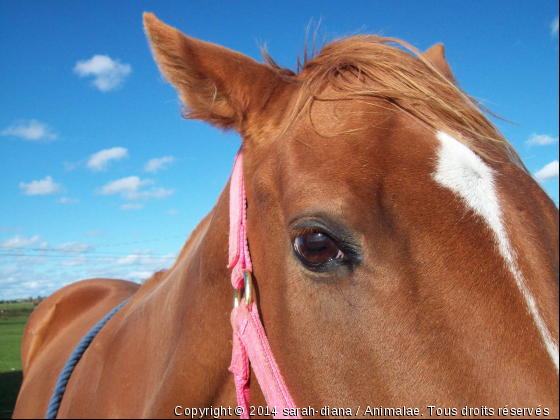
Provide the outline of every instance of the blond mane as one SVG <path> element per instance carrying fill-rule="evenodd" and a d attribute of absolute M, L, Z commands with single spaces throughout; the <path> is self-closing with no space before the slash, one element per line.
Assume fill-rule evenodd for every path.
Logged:
<path fill-rule="evenodd" d="M 301 65 L 298 58 L 298 72 L 295 76 L 301 84 L 300 94 L 290 124 L 300 117 L 305 111 L 309 112 L 314 101 L 326 101 L 355 99 L 366 103 L 369 98 L 381 98 L 396 109 L 402 110 L 433 129 L 443 131 L 453 135 L 485 159 L 492 160 L 483 146 L 489 145 L 510 161 L 526 170 L 518 154 L 483 112 L 492 113 L 471 97 L 463 92 L 455 83 L 444 75 L 414 47 L 400 40 L 370 35 L 360 35 L 336 40 L 323 47 L 316 55 L 308 58 L 306 52 Z M 265 51 L 264 58 L 272 67 L 281 70 Z M 327 95 L 324 89 L 328 86 L 332 87 Z"/>

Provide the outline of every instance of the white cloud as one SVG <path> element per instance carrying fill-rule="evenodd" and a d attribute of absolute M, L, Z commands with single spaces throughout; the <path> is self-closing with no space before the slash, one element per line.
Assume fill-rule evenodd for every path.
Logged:
<path fill-rule="evenodd" d="M 166 213 L 170 215 L 175 215 L 179 213 L 180 212 L 176 209 L 171 209 L 166 212 Z"/>
<path fill-rule="evenodd" d="M 62 185 L 54 182 L 51 176 L 47 176 L 44 180 L 34 181 L 28 184 L 20 181 L 19 188 L 24 190 L 24 195 L 48 195 L 57 193 L 62 191 Z"/>
<path fill-rule="evenodd" d="M 23 255 L 15 258 L 15 261 L 19 264 L 24 264 L 31 265 L 29 264 L 38 265 L 43 265 L 46 263 L 46 259 L 44 255 L 32 256 Z"/>
<path fill-rule="evenodd" d="M 0 276 L 5 276 L 17 273 L 17 267 L 15 267 L 11 266 L 13 267 L 9 267 L 1 269 L 0 270 Z M 1 281 L 0 279 L 0 284 L 2 284 Z"/>
<path fill-rule="evenodd" d="M 539 171 L 535 173 L 535 177 L 541 182 L 545 182 L 557 179 L 559 178 L 559 170 L 560 168 L 559 161 L 555 160 L 547 165 Z"/>
<path fill-rule="evenodd" d="M 144 206 L 140 204 L 127 203 L 129 204 L 124 204 L 119 207 L 119 210 L 124 211 L 137 210 L 141 210 Z"/>
<path fill-rule="evenodd" d="M 3 289 L 7 287 L 5 286 L 14 286 L 18 284 L 19 282 L 20 281 L 12 276 L 5 278 L 0 278 L 0 285 L 4 286 L 2 287 Z"/>
<path fill-rule="evenodd" d="M 164 198 L 173 194 L 175 190 L 162 188 L 153 188 L 149 190 L 141 191 L 141 188 L 147 185 L 154 184 L 154 181 L 149 179 L 141 180 L 136 176 L 128 177 L 113 181 L 102 187 L 100 193 L 103 195 L 112 195 L 119 194 L 124 198 L 130 200 L 156 198 Z"/>
<path fill-rule="evenodd" d="M 55 271 L 49 268 L 48 261 L 37 257 L 28 257 L 22 258 L 19 257 L 11 259 L 5 264 L 12 264 L 4 270 L 0 270 L 0 299 L 4 299 L 25 298 L 31 296 L 35 297 L 39 295 L 46 296 L 61 287 L 61 283 L 66 280 L 67 273 L 64 273 L 59 270 Z M 3 262 L 7 261 L 3 259 Z"/>
<path fill-rule="evenodd" d="M 171 156 L 164 156 L 166 157 L 159 158 L 155 158 L 148 161 L 144 167 L 144 172 L 148 172 L 153 173 L 157 172 L 159 170 L 166 169 L 167 166 L 175 161 L 175 158 Z"/>
<path fill-rule="evenodd" d="M 92 76 L 94 79 L 92 83 L 101 91 L 105 92 L 116 89 L 122 85 L 127 77 L 132 71 L 131 65 L 112 59 L 106 55 L 95 55 L 90 59 L 77 62 L 73 71 L 81 77 Z"/>
<path fill-rule="evenodd" d="M 91 237 L 95 236 L 99 236 L 103 235 L 103 232 L 99 230 L 93 230 L 88 232 L 87 231 L 86 235 Z"/>
<path fill-rule="evenodd" d="M 81 200 L 67 197 L 61 197 L 57 199 L 56 198 L 56 202 L 62 204 L 76 204 Z"/>
<path fill-rule="evenodd" d="M 161 187 L 157 188 L 153 188 L 147 191 L 142 191 L 136 192 L 129 194 L 127 198 L 132 199 L 139 199 L 162 198 L 166 198 L 174 193 L 174 189 L 167 189 Z"/>
<path fill-rule="evenodd" d="M 154 184 L 154 181 L 149 179 L 143 180 L 136 176 L 128 177 L 113 181 L 109 183 L 102 187 L 101 192 L 102 195 L 111 195 L 120 194 L 125 198 L 129 198 L 130 195 L 137 193 L 140 188 L 146 185 Z"/>
<path fill-rule="evenodd" d="M 66 253 L 67 258 L 50 258 L 39 256 L 25 256 L 25 249 L 12 251 L 13 254 L 22 253 L 18 256 L 8 256 L 3 259 L 0 268 L 0 299 L 10 299 L 41 295 L 46 296 L 58 289 L 79 280 L 98 277 L 109 278 L 117 278 L 135 281 L 144 280 L 152 276 L 154 272 L 171 267 L 177 257 L 177 253 L 157 254 L 152 250 L 138 250 L 121 257 L 95 258 L 86 254 L 80 254 Z M 56 248 L 70 250 L 83 250 L 92 245 L 77 243 L 63 244 Z"/>
<path fill-rule="evenodd" d="M 1 248 L 10 248 L 15 249 L 20 248 L 37 243 L 40 239 L 40 235 L 36 235 L 30 238 L 19 235 L 15 236 L 15 237 L 4 240 L 0 245 Z"/>
<path fill-rule="evenodd" d="M 88 263 L 88 259 L 86 257 L 82 256 L 78 256 L 78 257 L 66 260 L 61 261 L 59 265 L 70 267 L 83 266 L 87 264 Z"/>
<path fill-rule="evenodd" d="M 551 28 L 551 35 L 554 36 L 558 36 L 559 32 L 559 17 L 557 16 L 553 21 L 550 26 Z"/>
<path fill-rule="evenodd" d="M 541 146 L 545 146 L 553 144 L 558 142 L 559 138 L 557 137 L 555 138 L 551 136 L 547 135 L 539 135 L 535 133 L 533 133 L 526 142 L 526 145 L 531 146 L 536 145 Z"/>
<path fill-rule="evenodd" d="M 116 265 L 121 266 L 135 266 L 143 270 L 149 269 L 152 274 L 156 271 L 163 269 L 169 268 L 173 263 L 176 258 L 176 254 L 168 254 L 160 256 L 154 256 L 152 250 L 138 250 L 133 253 L 121 258 L 117 259 Z"/>
<path fill-rule="evenodd" d="M 39 122 L 38 120 L 33 119 L 31 120 L 21 120 L 1 131 L 0 135 L 18 137 L 30 141 L 50 141 L 55 140 L 59 135 L 53 131 L 48 124 Z"/>
<path fill-rule="evenodd" d="M 90 156 L 86 166 L 90 169 L 94 171 L 104 171 L 111 160 L 119 160 L 128 157 L 128 149 L 121 147 L 114 147 L 114 148 L 102 150 Z"/>
<path fill-rule="evenodd" d="M 70 242 L 72 243 L 67 243 L 59 245 L 53 248 L 56 251 L 66 253 L 83 253 L 94 249 L 94 246 L 89 244 L 77 242 Z"/>

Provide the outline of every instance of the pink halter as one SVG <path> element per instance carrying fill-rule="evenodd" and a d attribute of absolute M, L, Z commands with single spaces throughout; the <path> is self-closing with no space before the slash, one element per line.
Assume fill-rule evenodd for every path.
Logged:
<path fill-rule="evenodd" d="M 231 321 L 233 329 L 233 338 L 232 361 L 229 369 L 234 375 L 238 404 L 243 410 L 242 419 L 249 419 L 249 394 L 250 362 L 269 407 L 277 409 L 274 418 L 300 418 L 293 401 L 274 358 L 260 319 L 257 306 L 252 297 L 252 282 L 251 278 L 252 266 L 248 246 L 246 227 L 246 198 L 243 175 L 242 151 L 240 150 L 236 157 L 230 183 L 230 222 L 229 245 L 229 261 L 228 268 L 233 269 L 231 278 L 234 289 L 235 306 L 231 314 Z M 246 288 L 244 299 L 239 299 L 242 288 Z"/>

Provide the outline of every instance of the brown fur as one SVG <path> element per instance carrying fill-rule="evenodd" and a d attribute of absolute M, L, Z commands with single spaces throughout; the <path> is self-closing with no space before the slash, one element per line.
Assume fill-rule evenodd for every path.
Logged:
<path fill-rule="evenodd" d="M 558 210 L 519 162 L 516 155 L 469 98 L 454 85 L 440 47 L 417 58 L 386 45 L 386 40 L 369 37 L 350 38 L 328 45 L 295 76 L 212 44 L 190 39 L 147 13 L 144 24 L 161 71 L 176 86 L 189 110 L 187 115 L 242 133 L 248 208 L 248 234 L 260 312 L 273 352 L 297 406 L 325 407 L 366 407 L 418 407 L 424 416 L 429 416 L 428 406 L 481 408 L 517 407 L 548 408 L 551 416 L 558 416 L 558 376 L 513 277 L 506 267 L 484 222 L 453 193 L 433 182 L 438 144 L 433 131 L 442 129 L 456 135 L 487 160 L 497 174 L 496 184 L 508 236 L 519 258 L 518 262 L 551 336 L 558 343 Z M 14 417 L 42 417 L 59 371 L 71 350 L 90 326 L 128 295 L 133 299 L 105 326 L 76 368 L 63 400 L 59 417 L 173 417 L 174 407 L 236 406 L 235 391 L 228 368 L 231 354 L 231 285 L 226 267 L 228 251 L 229 195 L 227 185 L 213 210 L 189 238 L 175 265 L 138 288 L 126 282 L 109 283 L 103 279 L 73 285 L 46 299 L 31 320 L 24 337 L 24 382 Z M 294 255 L 292 240 L 306 230 L 310 220 L 344 233 L 358 244 L 360 259 L 354 264 L 320 274 L 306 269 Z M 252 405 L 265 404 L 256 379 L 251 377 Z"/>

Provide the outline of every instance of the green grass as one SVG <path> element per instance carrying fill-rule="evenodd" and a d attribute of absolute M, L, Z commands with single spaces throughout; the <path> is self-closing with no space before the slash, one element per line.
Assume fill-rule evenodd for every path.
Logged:
<path fill-rule="evenodd" d="M 16 304 L 4 304 L 0 305 L 0 419 L 11 418 L 13 410 L 22 381 L 20 350 L 23 333 L 26 322 L 33 309 L 32 303 L 18 303 Z"/>

